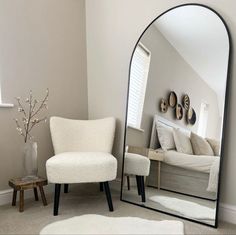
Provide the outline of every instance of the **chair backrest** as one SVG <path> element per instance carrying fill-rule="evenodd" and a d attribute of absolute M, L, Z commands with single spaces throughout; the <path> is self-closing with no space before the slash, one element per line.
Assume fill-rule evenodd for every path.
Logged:
<path fill-rule="evenodd" d="M 106 152 L 110 153 L 112 150 L 115 132 L 115 118 L 111 117 L 102 119 L 94 120 L 78 120 L 68 119 L 57 117 L 50 117 L 50 128 L 53 145 L 55 154 L 66 152 L 78 152 L 76 151 L 85 152 Z"/>

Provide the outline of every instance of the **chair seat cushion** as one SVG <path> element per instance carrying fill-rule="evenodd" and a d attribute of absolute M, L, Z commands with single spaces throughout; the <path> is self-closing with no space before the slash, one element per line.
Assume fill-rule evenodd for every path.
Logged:
<path fill-rule="evenodd" d="M 147 176 L 149 175 L 150 167 L 150 160 L 146 157 L 142 155 L 131 153 L 125 153 L 124 171 L 124 173 L 130 175 Z"/>
<path fill-rule="evenodd" d="M 47 176 L 49 182 L 54 183 L 62 184 L 63 183 L 80 183 L 101 182 L 110 181 L 116 179 L 117 169 L 117 161 L 115 157 L 108 153 L 102 152 L 67 152 L 58 154 L 47 160 L 46 165 Z"/>

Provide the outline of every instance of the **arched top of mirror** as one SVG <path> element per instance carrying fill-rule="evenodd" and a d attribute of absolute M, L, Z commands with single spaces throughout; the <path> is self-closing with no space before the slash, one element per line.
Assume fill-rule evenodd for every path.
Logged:
<path fill-rule="evenodd" d="M 206 6 L 199 4 L 184 4 L 170 9 L 159 16 L 144 30 L 137 43 L 142 42 L 143 37 L 147 37 L 148 31 L 151 27 L 155 27 L 174 48 L 181 56 L 217 94 L 219 104 L 220 112 L 223 112 L 224 105 L 223 102 L 225 95 L 230 49 L 230 36 L 226 25 L 222 17 L 214 10 Z"/>

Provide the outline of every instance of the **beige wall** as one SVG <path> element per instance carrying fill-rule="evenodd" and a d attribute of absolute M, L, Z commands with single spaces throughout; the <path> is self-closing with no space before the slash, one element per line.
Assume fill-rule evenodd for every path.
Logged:
<path fill-rule="evenodd" d="M 216 93 L 212 90 L 187 62 L 183 58 L 171 44 L 166 39 L 156 27 L 154 23 L 144 34 L 140 41 L 151 53 L 151 58 L 147 84 L 141 127 L 145 132 L 141 132 L 132 128 L 128 128 L 127 135 L 127 144 L 137 146 L 143 146 L 147 147 L 149 146 L 154 114 L 156 114 L 178 125 L 197 133 L 201 102 L 206 102 L 209 106 L 209 110 L 206 137 L 218 139 L 219 129 L 221 129 L 218 122 L 220 118 Z M 168 109 L 167 113 L 161 113 L 159 109 L 159 103 L 161 98 L 167 99 L 168 95 L 171 90 L 175 91 L 178 99 L 178 103 L 181 103 L 182 94 L 188 94 L 190 98 L 190 102 L 196 113 L 197 117 L 195 125 L 188 125 L 186 122 L 185 116 L 181 120 L 177 120 L 174 115 L 174 109 L 170 108 Z M 184 116 L 187 113 L 184 110 Z"/>
<path fill-rule="evenodd" d="M 129 0 L 101 0 L 97 1 L 91 0 L 86 0 L 87 49 L 88 83 L 89 117 L 94 118 L 112 115 L 116 117 L 118 122 L 114 152 L 120 163 L 122 154 L 126 100 L 128 78 L 129 64 L 132 51 L 137 40 L 147 25 L 158 15 L 169 8 L 182 3 L 193 2 L 190 0 Z M 236 81 L 236 63 L 233 58 L 232 65 L 232 78 L 229 90 L 229 117 L 227 123 L 226 134 L 225 138 L 226 144 L 222 183 L 222 194 L 221 201 L 225 203 L 236 205 L 235 173 L 236 161 L 235 153 L 236 125 L 235 121 L 236 115 Z M 227 23 L 231 32 L 233 44 L 236 44 L 236 23 L 235 12 L 236 4 L 235 0 L 199 0 L 198 3 L 205 4 L 213 8 L 223 16 Z M 121 164 L 119 164 L 119 169 L 121 169 Z"/>
<path fill-rule="evenodd" d="M 13 1 L 5 0 L 0 0 L 0 72 L 3 100 L 7 102 L 15 102 L 13 97 L 18 96 L 25 97 L 30 87 L 37 96 L 42 97 L 45 93 L 47 86 L 50 90 L 49 105 L 49 116 L 56 115 L 73 118 L 79 118 L 83 119 L 87 118 L 87 98 L 86 63 L 85 6 L 84 1 L 72 0 L 40 0 L 36 1 L 28 0 L 17 0 Z M 0 108 L 0 148 L 1 152 L 0 159 L 0 191 L 8 188 L 7 184 L 10 177 L 18 176 L 22 175 L 22 163 L 21 152 L 23 144 L 22 140 L 15 130 L 15 123 L 12 121 L 16 114 L 16 108 Z M 38 142 L 39 164 L 39 171 L 40 175 L 45 175 L 45 161 L 53 154 L 48 124 L 42 124 L 34 133 Z"/>

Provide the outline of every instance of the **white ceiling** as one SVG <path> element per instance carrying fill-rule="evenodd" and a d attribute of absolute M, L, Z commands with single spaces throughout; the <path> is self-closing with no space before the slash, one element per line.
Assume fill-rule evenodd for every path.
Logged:
<path fill-rule="evenodd" d="M 155 23 L 156 26 L 163 35 L 178 52 L 191 66 L 199 75 L 217 94 L 220 112 L 222 112 L 223 108 L 227 71 L 227 67 L 229 51 L 229 42 L 227 32 L 224 25 L 219 17 L 215 13 L 204 7 L 196 6 L 183 6 L 170 11 L 159 18 Z"/>

